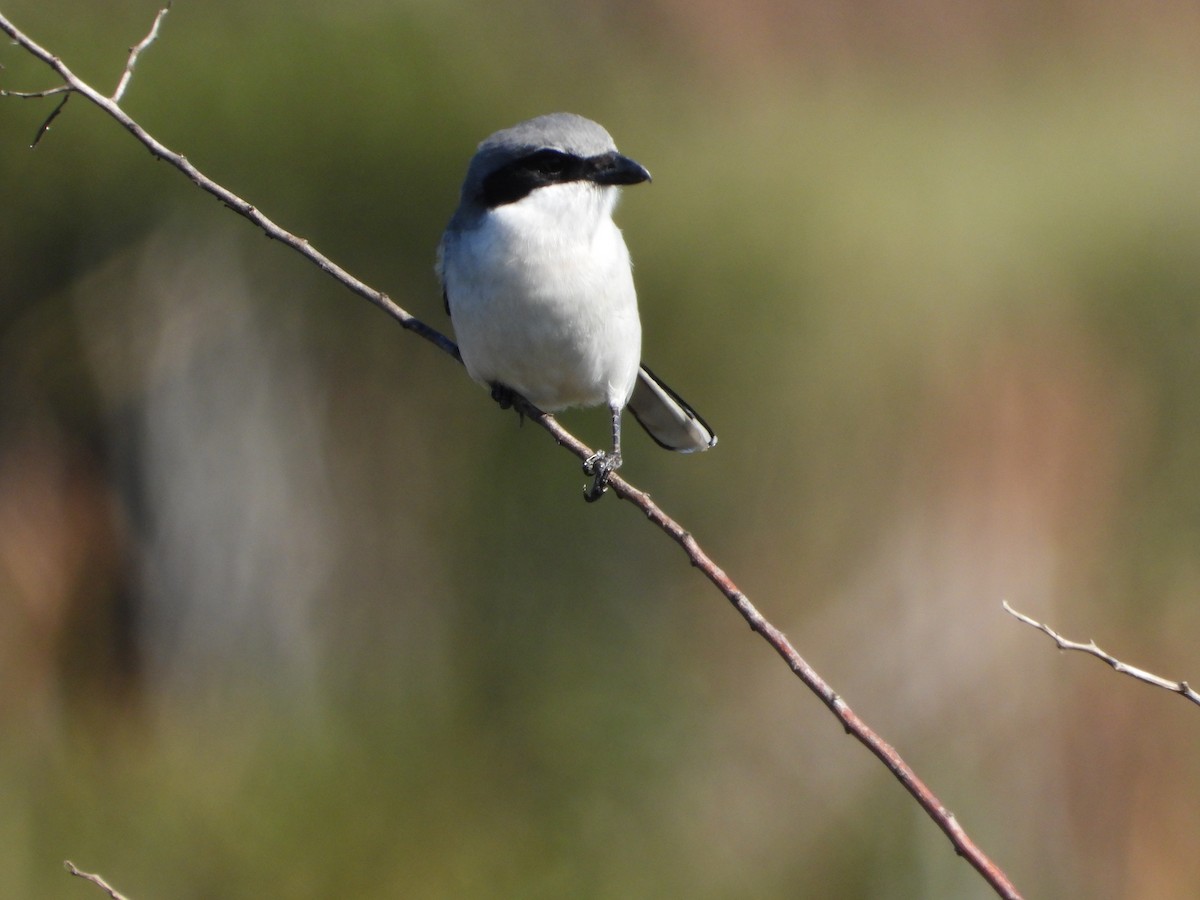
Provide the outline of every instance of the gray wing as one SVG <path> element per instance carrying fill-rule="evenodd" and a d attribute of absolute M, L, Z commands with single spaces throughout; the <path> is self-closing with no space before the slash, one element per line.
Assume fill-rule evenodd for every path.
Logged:
<path fill-rule="evenodd" d="M 716 445 L 717 437 L 700 416 L 680 397 L 646 367 L 641 365 L 628 407 L 636 419 L 656 443 L 668 450 L 687 453 L 706 450 Z"/>

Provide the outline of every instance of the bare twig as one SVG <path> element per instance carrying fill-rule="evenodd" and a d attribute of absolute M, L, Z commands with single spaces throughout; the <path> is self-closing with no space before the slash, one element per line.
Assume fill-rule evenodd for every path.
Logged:
<path fill-rule="evenodd" d="M 54 108 L 47 118 L 42 122 L 30 144 L 30 149 L 35 149 L 43 138 L 49 131 L 53 123 L 65 107 L 71 96 L 71 92 L 67 91 L 64 95 L 62 99 Z"/>
<path fill-rule="evenodd" d="M 62 94 L 66 94 L 63 98 L 40 125 L 29 145 L 30 149 L 35 149 L 38 145 L 66 104 L 69 99 L 73 89 L 70 85 L 66 84 L 55 87 L 38 91 L 16 91 L 0 89 L 0 97 L 12 97 L 22 99 L 39 99 Z"/>
<path fill-rule="evenodd" d="M 4 16 L 0 14 L 0 30 L 7 34 L 19 45 L 48 66 L 64 79 L 71 92 L 79 94 L 103 110 L 126 129 L 156 157 L 175 167 L 201 189 L 215 197 L 234 212 L 248 219 L 270 237 L 297 251 L 353 292 L 377 306 L 395 319 L 405 328 L 424 337 L 455 358 L 459 359 L 457 347 L 450 339 L 410 314 L 392 301 L 387 295 L 366 285 L 310 245 L 308 241 L 282 228 L 249 203 L 203 174 L 184 156 L 169 149 L 152 136 L 114 101 L 98 91 L 77 76 L 57 57 L 20 31 Z"/>
<path fill-rule="evenodd" d="M 164 8 L 160 9 L 153 22 L 151 29 L 139 43 L 130 48 L 130 52 L 121 78 L 111 98 L 115 103 L 119 103 L 123 96 L 133 75 L 133 71 L 141 52 L 157 39 L 161 22 L 170 9 L 172 3 L 168 2 Z"/>
<path fill-rule="evenodd" d="M 893 774 L 948 837 L 957 852 L 975 868 L 1000 897 L 1019 900 L 1020 894 L 1003 871 L 974 843 L 954 817 L 894 749 L 861 720 L 791 645 L 786 636 L 763 616 L 724 571 L 707 555 L 692 535 L 651 500 L 649 496 L 616 474 L 609 483 L 615 495 L 634 504 L 646 517 L 681 546 L 691 562 L 720 590 L 755 632 L 765 639 L 797 676 L 833 712 L 848 733 L 865 745 Z M 380 308 L 408 330 L 420 335 L 460 362 L 457 346 L 447 337 L 398 306 L 387 295 L 364 284 L 300 238 L 277 225 L 255 207 L 206 176 L 182 155 L 167 148 L 124 112 L 112 98 L 103 96 L 77 77 L 62 61 L 36 43 L 0 15 L 0 29 L 62 77 L 74 92 L 78 92 L 115 119 L 155 156 L 178 169 L 193 183 L 254 224 L 271 237 L 295 250 L 345 287 Z M 584 461 L 594 452 L 553 418 L 519 397 L 513 406 L 550 433 L 559 444 Z"/>
<path fill-rule="evenodd" d="M 48 132 L 53 122 L 62 111 L 74 90 L 68 85 L 62 85 L 57 87 L 39 91 L 27 92 L 4 90 L 0 90 L 0 97 L 12 97 L 22 99 L 39 99 L 64 94 L 63 98 L 40 125 L 29 145 L 30 149 L 36 148 L 44 135 Z"/>
<path fill-rule="evenodd" d="M 73 876 L 79 877 L 96 885 L 108 893 L 111 900 L 129 900 L 126 897 L 107 884 L 105 880 L 98 875 L 85 872 L 77 868 L 70 860 L 64 862 L 65 869 Z"/>
<path fill-rule="evenodd" d="M 1016 610 L 1003 600 L 1003 608 L 1018 620 L 1048 635 L 1061 650 L 1076 651 L 1090 655 L 1102 661 L 1118 672 L 1152 685 L 1181 695 L 1196 705 L 1200 705 L 1200 694 L 1191 688 L 1186 681 L 1172 681 L 1123 662 L 1103 650 L 1092 640 L 1085 644 L 1066 639 L 1048 626 Z"/>
<path fill-rule="evenodd" d="M 0 97 L 12 97 L 24 99 L 39 99 L 63 93 L 69 93 L 72 89 L 66 85 L 62 85 L 57 87 L 39 91 L 27 92 L 6 90 L 0 89 Z"/>
<path fill-rule="evenodd" d="M 0 97 L 16 97 L 24 99 L 42 98 L 60 94 L 66 95 L 41 124 L 29 146 L 34 150 L 50 129 L 52 124 L 64 108 L 72 93 L 79 91 L 79 87 L 72 78 L 67 78 L 67 83 L 53 88 L 32 92 L 24 92 L 0 90 Z M 144 38 L 131 48 L 121 77 L 114 92 L 109 99 L 114 105 L 119 104 L 130 82 L 139 56 L 145 49 L 157 39 L 161 22 L 170 9 L 171 3 L 169 3 L 157 13 L 151 28 Z M 59 62 L 56 58 L 45 55 L 45 51 L 35 52 L 32 42 L 28 44 L 17 41 L 27 50 L 47 63 Z M 63 74 L 65 67 L 58 73 Z"/>

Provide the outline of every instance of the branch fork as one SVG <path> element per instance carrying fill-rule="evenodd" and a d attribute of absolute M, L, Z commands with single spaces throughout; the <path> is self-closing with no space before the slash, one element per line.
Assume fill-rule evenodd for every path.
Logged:
<path fill-rule="evenodd" d="M 54 108 L 37 130 L 29 146 L 32 150 L 37 147 L 63 109 L 73 93 L 82 92 L 74 77 L 69 77 L 65 66 L 59 58 L 50 54 L 32 42 L 16 39 L 20 45 L 38 57 L 67 78 L 67 83 L 53 88 L 30 92 L 0 90 L 0 97 L 13 97 L 23 99 L 39 99 L 63 94 L 63 98 Z M 169 1 L 157 14 L 149 31 L 142 40 L 130 48 L 126 63 L 115 90 L 107 99 L 114 105 L 119 105 L 131 81 L 138 59 L 142 52 L 157 39 L 162 21 L 171 8 Z"/>

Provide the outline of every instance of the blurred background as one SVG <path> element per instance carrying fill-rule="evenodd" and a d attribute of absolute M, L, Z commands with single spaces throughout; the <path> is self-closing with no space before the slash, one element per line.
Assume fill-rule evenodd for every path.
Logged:
<path fill-rule="evenodd" d="M 1200 16 L 1195 4 L 750 2 L 263 2 L 177 2 L 138 68 L 124 105 L 152 134 L 419 317 L 446 330 L 433 253 L 474 146 L 490 132 L 541 112 L 571 110 L 599 120 L 656 179 L 626 194 L 618 215 L 636 262 L 648 362 L 716 427 L 721 446 L 697 458 L 665 454 L 631 430 L 623 472 L 683 522 L 849 703 L 898 749 L 1029 897 L 1188 898 L 1200 895 L 1200 715 L 1181 700 L 1068 653 L 1002 612 L 1001 601 L 1168 677 L 1200 679 Z M 38 898 L 96 895 L 61 871 L 63 858 L 100 873 L 131 898 L 388 897 L 990 897 L 989 890 L 883 768 L 849 737 L 667 540 L 617 499 L 585 505 L 578 462 L 495 405 L 455 364 L 203 194 L 82 100 L 72 101 L 35 152 L 26 147 L 55 101 L 5 99 L 0 116 L 0 894 Z M 0 11 L 106 92 L 157 11 L 153 3 L 0 0 Z M 7 44 L 0 51 L 2 87 L 30 91 L 56 83 L 46 69 Z M 605 415 L 589 410 L 562 416 L 587 441 L 604 440 Z"/>

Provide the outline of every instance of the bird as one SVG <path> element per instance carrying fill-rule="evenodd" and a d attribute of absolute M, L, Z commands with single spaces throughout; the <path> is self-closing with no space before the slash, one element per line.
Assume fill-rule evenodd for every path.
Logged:
<path fill-rule="evenodd" d="M 613 216 L 621 188 L 651 181 L 648 169 L 619 152 L 606 128 L 583 116 L 562 112 L 539 116 L 493 133 L 480 143 L 467 168 L 458 203 L 438 246 L 436 269 L 463 363 L 472 379 L 487 388 L 502 408 L 510 407 L 516 394 L 546 412 L 605 405 L 611 416 L 611 450 L 598 450 L 584 462 L 583 471 L 594 480 L 584 493 L 590 503 L 604 494 L 611 476 L 622 464 L 621 417 L 626 406 L 658 445 L 685 454 L 715 447 L 718 437 L 692 407 L 641 363 L 642 332 L 629 252 Z"/>

